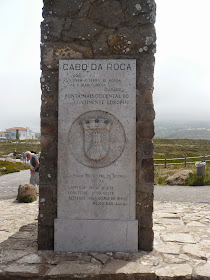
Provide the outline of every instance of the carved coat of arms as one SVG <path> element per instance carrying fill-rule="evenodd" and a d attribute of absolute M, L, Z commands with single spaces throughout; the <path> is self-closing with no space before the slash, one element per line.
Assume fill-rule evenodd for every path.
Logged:
<path fill-rule="evenodd" d="M 85 154 L 89 159 L 98 161 L 104 158 L 105 158 L 109 151 L 110 141 L 110 129 L 112 124 L 109 120 L 105 119 L 90 119 L 82 121 L 82 123 L 84 131 L 84 150 Z"/>

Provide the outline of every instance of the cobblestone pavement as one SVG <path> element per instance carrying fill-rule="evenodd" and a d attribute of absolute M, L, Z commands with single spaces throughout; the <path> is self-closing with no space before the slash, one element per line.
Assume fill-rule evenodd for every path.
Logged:
<path fill-rule="evenodd" d="M 154 207 L 154 229 L 155 233 L 154 250 L 150 252 L 139 251 L 138 253 L 114 253 L 110 252 L 104 253 L 58 253 L 51 251 L 37 251 L 37 225 L 38 203 L 36 202 L 29 204 L 19 204 L 12 199 L 0 201 L 0 209 L 4 209 L 0 216 L 0 279 L 66 279 L 127 279 L 137 279 L 152 280 L 159 279 L 163 280 L 170 279 L 210 279 L 210 264 L 209 260 L 210 254 L 210 204 L 204 204 L 182 203 L 168 202 L 155 202 Z"/>

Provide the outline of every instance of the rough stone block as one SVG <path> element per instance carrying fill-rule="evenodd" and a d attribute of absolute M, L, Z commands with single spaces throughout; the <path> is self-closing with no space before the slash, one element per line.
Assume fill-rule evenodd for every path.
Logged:
<path fill-rule="evenodd" d="M 150 122 L 154 120 L 155 119 L 155 115 L 154 106 L 152 104 L 149 104 L 145 105 L 140 107 L 140 109 L 137 105 L 137 120 L 139 121 Z"/>
<path fill-rule="evenodd" d="M 145 213 L 152 213 L 153 209 L 153 197 L 154 199 L 153 193 L 139 192 L 137 192 L 137 197 L 136 202 L 137 200 L 137 205 L 140 206 L 140 212 Z"/>
<path fill-rule="evenodd" d="M 43 184 L 49 184 L 47 185 L 51 184 L 56 183 L 57 179 L 57 169 L 58 168 L 54 167 L 45 166 L 44 163 L 43 163 L 40 169 L 40 179 Z"/>
<path fill-rule="evenodd" d="M 122 11 L 121 6 L 119 1 L 111 0 L 107 0 L 105 1 L 99 1 L 94 4 L 94 9 L 92 9 L 89 15 L 90 18 L 99 23 L 105 26 L 112 28 L 114 28 L 118 26 L 122 23 L 123 23 L 125 19 Z"/>
<path fill-rule="evenodd" d="M 156 13 L 156 6 L 154 1 L 147 1 L 129 0 L 131 1 L 127 1 L 127 8 L 125 12 L 126 17 L 126 21 L 127 19 L 131 25 L 148 24 L 155 23 Z"/>
<path fill-rule="evenodd" d="M 70 17 L 76 15 L 79 11 L 84 1 L 82 0 L 76 0 L 72 1 L 60 0 L 59 1 L 55 0 L 44 0 L 43 15 L 43 17 Z"/>
<path fill-rule="evenodd" d="M 92 56 L 92 51 L 91 46 L 87 47 L 88 46 L 83 46 L 80 44 L 75 43 L 63 44 L 57 43 L 59 44 L 44 44 L 42 47 L 42 63 L 43 67 L 46 67 L 52 69 L 58 69 L 59 61 L 59 60 L 64 59 L 74 59 L 91 58 Z M 57 77 L 58 77 L 57 71 L 56 73 Z M 58 81 L 56 84 L 58 85 Z M 46 82 L 42 83 L 45 84 L 45 83 Z"/>
<path fill-rule="evenodd" d="M 139 250 L 152 251 L 153 249 L 153 244 L 154 234 L 152 229 L 144 229 L 140 228 L 139 231 Z"/>
<path fill-rule="evenodd" d="M 44 152 L 49 152 L 49 153 L 51 152 L 52 153 L 57 151 L 57 147 L 55 141 L 55 137 L 53 136 L 46 136 L 42 135 L 40 139 L 41 147 L 41 151 Z"/>
<path fill-rule="evenodd" d="M 114 34 L 110 35 L 108 38 L 108 43 L 110 50 L 111 53 L 120 54 L 132 54 L 137 53 L 135 54 L 144 53 L 152 53 L 154 48 L 153 44 L 149 45 L 148 45 L 147 41 L 148 36 L 151 40 L 155 42 L 156 38 L 155 33 L 155 29 L 150 26 L 145 26 L 144 28 L 140 28 L 140 26 L 136 26 L 132 28 L 132 29 L 128 27 L 122 27 L 116 30 Z"/>
<path fill-rule="evenodd" d="M 48 102 L 46 102 L 43 100 L 41 107 L 41 118 L 48 118 L 57 119 L 58 113 L 58 111 L 57 106 L 58 106 L 57 102 L 53 104 L 54 106 Z"/>
<path fill-rule="evenodd" d="M 45 211 L 44 209 L 40 209 L 39 211 L 38 222 L 41 227 L 41 225 L 46 226 L 53 227 L 54 223 L 55 218 L 56 220 L 57 214 L 55 210 L 53 212 L 51 208 L 49 209 L 45 208 Z"/>
<path fill-rule="evenodd" d="M 80 9 L 78 16 L 81 17 L 87 17 L 90 11 L 91 7 L 91 3 L 89 2 L 84 2 L 83 0 L 83 3 Z"/>
<path fill-rule="evenodd" d="M 154 55 L 144 55 L 142 59 L 137 60 L 137 69 L 138 67 L 139 71 L 137 71 L 137 88 L 139 88 L 142 90 L 149 90 L 147 89 L 153 90 L 154 86 L 154 77 L 153 77 L 155 61 Z"/>
<path fill-rule="evenodd" d="M 41 154 L 41 155 L 40 159 L 43 166 L 47 166 L 57 168 L 57 152 L 55 153 L 50 153 L 42 151 Z"/>
<path fill-rule="evenodd" d="M 147 159 L 143 159 L 141 163 L 140 178 L 140 182 L 143 183 L 150 183 L 154 182 L 154 163 L 153 158 L 149 158 Z"/>
<path fill-rule="evenodd" d="M 58 128 L 57 127 L 57 122 L 56 120 L 50 121 L 50 120 L 46 118 L 42 118 L 41 123 L 41 131 L 42 135 L 46 134 L 50 135 L 54 135 Z"/>
<path fill-rule="evenodd" d="M 70 28 L 66 25 L 62 34 L 62 37 L 64 41 L 72 41 L 72 38 L 77 39 L 90 41 L 92 39 L 98 34 L 102 31 L 103 28 L 104 27 L 96 23 L 90 19 L 86 18 L 80 18 L 72 21 Z"/>
<path fill-rule="evenodd" d="M 114 29 L 105 29 L 97 36 L 97 40 L 93 41 L 92 44 L 93 53 L 96 55 L 96 54 L 100 56 L 102 55 L 106 55 L 110 53 L 110 50 L 108 44 L 108 40 L 109 36 L 113 34 L 114 33 Z"/>
<path fill-rule="evenodd" d="M 46 209 L 51 212 L 56 212 L 57 206 L 57 186 L 55 185 L 45 185 L 43 183 L 39 191 L 40 209 L 42 211 L 47 211 L 44 209 Z"/>
<path fill-rule="evenodd" d="M 64 27 L 65 21 L 65 19 L 63 18 L 46 18 L 41 24 L 41 40 L 42 42 L 51 41 L 59 41 Z"/>
<path fill-rule="evenodd" d="M 155 135 L 154 130 L 154 126 L 153 122 L 138 122 L 137 125 L 137 138 L 138 140 L 145 139 L 152 139 L 154 136 Z"/>
<path fill-rule="evenodd" d="M 53 250 L 54 248 L 54 226 L 38 225 L 38 236 L 39 240 L 38 245 L 38 250 Z"/>
<path fill-rule="evenodd" d="M 137 192 L 147 193 L 151 193 L 152 194 L 154 190 L 154 184 L 152 183 L 142 184 L 138 184 L 137 182 Z"/>
<path fill-rule="evenodd" d="M 143 110 L 144 110 L 144 98 L 143 94 L 141 94 L 139 89 L 137 89 L 136 102 L 136 108 L 137 120 L 139 120 Z"/>
<path fill-rule="evenodd" d="M 57 95 L 58 87 L 58 72 L 54 70 L 47 70 L 45 69 L 42 73 L 40 80 L 41 84 L 41 89 L 44 96 L 49 95 L 53 95 L 55 100 L 57 100 L 56 98 L 58 94 Z M 43 60 L 44 59 L 43 57 L 46 50 L 46 45 L 42 46 L 42 65 L 48 67 L 50 64 L 51 59 L 45 64 Z"/>
<path fill-rule="evenodd" d="M 153 95 L 153 90 L 149 89 L 145 91 L 144 96 L 144 103 L 147 104 L 153 104 L 153 97 L 152 93 Z"/>
<path fill-rule="evenodd" d="M 142 210 L 139 214 L 137 211 L 137 218 L 139 222 L 141 228 L 147 228 L 145 229 L 152 228 L 153 224 L 152 212 L 142 212 Z"/>
<path fill-rule="evenodd" d="M 153 142 L 150 140 L 145 140 L 145 142 L 144 140 L 142 144 L 143 148 L 143 156 L 153 157 L 153 153 L 154 147 Z"/>

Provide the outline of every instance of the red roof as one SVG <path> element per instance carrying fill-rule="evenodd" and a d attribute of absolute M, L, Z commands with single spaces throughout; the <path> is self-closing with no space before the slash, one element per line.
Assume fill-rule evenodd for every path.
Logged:
<path fill-rule="evenodd" d="M 6 133 L 6 131 L 0 131 L 0 133 Z"/>
<path fill-rule="evenodd" d="M 11 130 L 19 130 L 26 131 L 26 128 L 20 127 L 13 127 L 5 130 L 8 130 L 6 131 Z"/>

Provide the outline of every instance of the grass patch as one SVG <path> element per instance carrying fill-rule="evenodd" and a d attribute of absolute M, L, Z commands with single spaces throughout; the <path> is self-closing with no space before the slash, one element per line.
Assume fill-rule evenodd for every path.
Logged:
<path fill-rule="evenodd" d="M 190 174 L 188 178 L 186 179 L 185 184 L 189 186 L 199 186 L 210 185 L 210 176 L 208 174 L 203 176 L 198 176 L 197 174 L 193 173 L 194 174 Z"/>
<path fill-rule="evenodd" d="M 205 155 L 210 155 L 210 140 L 204 140 L 182 139 L 154 139 L 154 157 L 155 159 L 174 158 L 180 158 Z"/>
<path fill-rule="evenodd" d="M 166 180 L 168 176 L 162 176 L 164 177 L 159 177 L 157 181 L 158 185 L 166 185 Z"/>
<path fill-rule="evenodd" d="M 28 164 L 24 164 L 20 162 L 8 162 L 0 160 L 0 168 L 5 167 L 6 169 L 7 170 L 0 171 L 0 176 L 3 175 L 11 173 L 18 172 L 21 170 L 25 170 L 30 169 L 30 166 Z"/>
<path fill-rule="evenodd" d="M 4 155 L 8 155 L 9 153 L 13 153 L 13 152 L 15 148 L 17 152 L 17 156 L 19 153 L 22 157 L 22 155 L 24 151 L 28 151 L 35 150 L 38 154 L 40 151 L 40 141 L 38 140 L 19 140 L 21 141 L 15 140 L 3 140 L 5 141 L 0 141 L 0 157 L 2 157 Z"/>
<path fill-rule="evenodd" d="M 164 159 L 177 158 L 194 157 L 199 156 L 210 155 L 210 140 L 205 140 L 183 139 L 154 139 L 154 159 Z M 179 171 L 184 170 L 191 170 L 195 175 L 197 172 L 195 165 L 195 161 L 199 161 L 203 159 L 187 159 L 187 162 L 193 162 L 185 167 L 184 168 L 184 160 L 179 160 L 173 161 L 177 163 L 182 162 L 183 164 L 177 165 L 167 165 L 167 168 L 164 168 L 164 166 L 155 166 L 155 184 L 165 184 L 165 179 Z M 210 177 L 210 162 L 206 162 L 206 174 L 207 178 Z M 164 161 L 154 161 L 163 165 Z M 206 185 L 208 181 L 204 180 L 204 185 Z M 167 161 L 168 164 L 171 161 Z"/>

